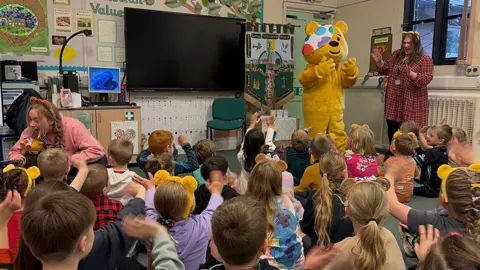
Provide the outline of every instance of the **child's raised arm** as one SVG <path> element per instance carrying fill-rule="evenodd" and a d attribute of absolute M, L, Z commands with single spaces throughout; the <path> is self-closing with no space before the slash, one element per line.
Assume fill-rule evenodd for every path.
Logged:
<path fill-rule="evenodd" d="M 411 209 L 412 208 L 398 201 L 398 198 L 395 192 L 395 180 L 401 177 L 400 174 L 401 170 L 405 167 L 403 164 L 407 162 L 398 162 L 389 164 L 388 171 L 387 169 L 385 177 L 390 183 L 390 188 L 387 192 L 388 198 L 388 203 L 391 215 L 402 223 L 404 224 L 408 224 L 408 214 Z"/>
<path fill-rule="evenodd" d="M 72 158 L 71 162 L 74 167 L 78 169 L 77 175 L 76 175 L 74 179 L 71 183 L 70 186 L 76 190 L 79 191 L 81 190 L 86 179 L 88 175 L 88 169 L 86 161 L 81 159 L 76 158 Z"/>
<path fill-rule="evenodd" d="M 139 176 L 138 175 L 133 177 L 133 181 L 145 187 L 146 191 L 145 198 L 145 213 L 146 219 L 151 220 L 157 220 L 159 215 L 158 214 L 155 209 L 154 205 L 155 183 L 152 173 L 148 173 L 149 180 L 146 179 Z"/>

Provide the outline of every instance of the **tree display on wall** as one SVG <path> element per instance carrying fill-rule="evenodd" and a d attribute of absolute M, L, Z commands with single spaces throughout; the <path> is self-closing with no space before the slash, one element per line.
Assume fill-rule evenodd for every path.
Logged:
<path fill-rule="evenodd" d="M 181 7 L 185 7 L 191 12 L 195 14 L 201 14 L 206 11 L 207 15 L 218 16 L 221 10 L 225 8 L 229 17 L 244 19 L 250 21 L 260 18 L 261 14 L 262 6 L 261 0 L 217 0 L 213 1 L 209 0 L 165 0 L 165 5 L 173 9 Z"/>

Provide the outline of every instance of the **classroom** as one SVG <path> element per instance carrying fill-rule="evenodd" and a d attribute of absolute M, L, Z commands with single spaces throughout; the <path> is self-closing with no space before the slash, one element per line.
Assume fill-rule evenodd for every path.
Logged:
<path fill-rule="evenodd" d="M 480 36 L 480 2 L 476 0 L 6 0 L 0 3 L 0 177 L 0 269 L 110 269 L 115 270 L 177 269 L 357 269 L 361 270 L 400 269 L 480 269 L 480 224 Z"/>

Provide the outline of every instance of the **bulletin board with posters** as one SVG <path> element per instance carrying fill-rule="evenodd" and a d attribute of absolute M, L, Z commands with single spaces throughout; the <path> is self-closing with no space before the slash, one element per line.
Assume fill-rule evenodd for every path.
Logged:
<path fill-rule="evenodd" d="M 370 51 L 373 51 L 374 49 L 378 49 L 384 59 L 388 59 L 392 53 L 392 41 L 393 39 L 391 27 L 387 27 L 385 28 L 374 29 L 372 32 L 371 45 Z M 376 63 L 370 55 L 370 61 L 369 72 L 376 72 Z"/>

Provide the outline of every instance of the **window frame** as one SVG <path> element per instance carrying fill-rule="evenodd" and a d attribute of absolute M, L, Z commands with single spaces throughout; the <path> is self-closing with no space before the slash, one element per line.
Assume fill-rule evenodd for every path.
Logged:
<path fill-rule="evenodd" d="M 435 17 L 427 19 L 415 20 L 414 19 L 415 0 L 405 0 L 404 13 L 404 23 L 402 27 L 404 31 L 412 31 L 414 26 L 415 25 L 423 23 L 434 23 L 433 43 L 432 50 L 432 57 L 434 65 L 455 65 L 458 57 L 450 58 L 445 57 L 446 53 L 448 26 L 448 21 L 452 19 L 463 18 L 464 13 L 458 14 L 448 15 L 449 11 L 449 0 L 436 0 L 436 4 Z M 467 14 L 467 19 L 470 18 L 470 13 Z M 460 30 L 466 32 L 465 28 Z"/>

